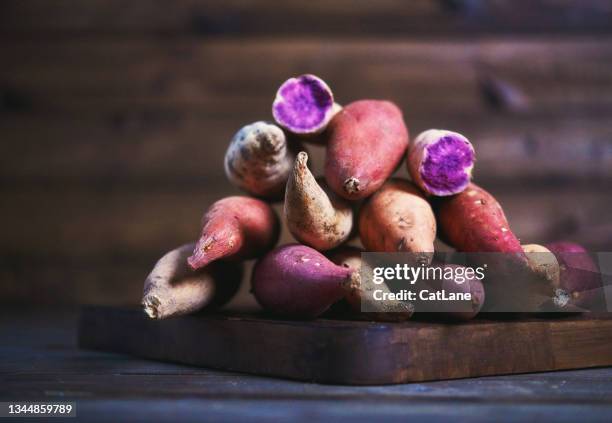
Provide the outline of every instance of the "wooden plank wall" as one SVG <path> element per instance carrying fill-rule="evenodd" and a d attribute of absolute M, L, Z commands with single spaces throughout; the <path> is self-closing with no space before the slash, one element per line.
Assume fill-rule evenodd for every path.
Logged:
<path fill-rule="evenodd" d="M 245 122 L 270 118 L 270 106 L 276 87 L 288 76 L 308 72 L 319 74 L 333 86 L 340 103 L 366 97 L 392 99 L 402 107 L 413 135 L 432 126 L 463 131 L 477 147 L 476 179 L 500 198 L 515 230 L 525 242 L 543 242 L 559 238 L 576 239 L 596 251 L 612 250 L 612 0 L 422 0 L 334 1 L 216 0 L 212 1 L 110 0 L 6 0 L 0 3 L 0 223 L 0 302 L 70 303 L 79 302 L 120 304 L 138 301 L 142 280 L 157 257 L 166 250 L 195 237 L 202 209 L 216 198 L 235 191 L 224 179 L 221 162 L 228 139 Z M 315 168 L 319 170 L 324 152 L 313 148 Z"/>

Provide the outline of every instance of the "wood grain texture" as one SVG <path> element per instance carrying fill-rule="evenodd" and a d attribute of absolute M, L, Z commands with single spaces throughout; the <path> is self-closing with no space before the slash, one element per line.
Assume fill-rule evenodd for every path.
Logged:
<path fill-rule="evenodd" d="M 93 32 L 99 34 L 151 33 L 156 34 L 194 33 L 201 35 L 269 35 L 276 34 L 307 35 L 311 33 L 346 36 L 359 36 L 366 34 L 382 36 L 421 35 L 467 35 L 493 33 L 508 33 L 578 32 L 585 33 L 610 32 L 609 22 L 612 17 L 612 3 L 608 0 L 534 0 L 518 2 L 514 0 L 477 1 L 465 0 L 379 0 L 375 2 L 347 0 L 337 0 L 332 3 L 324 0 L 301 1 L 297 0 L 248 2 L 237 0 L 220 0 L 206 1 L 190 0 L 170 3 L 158 0 L 139 0 L 126 3 L 119 0 L 76 2 L 65 0 L 54 1 L 53 5 L 43 0 L 9 0 L 3 2 L 0 30 L 10 34 L 34 32 L 49 33 Z"/>
<path fill-rule="evenodd" d="M 194 109 L 205 116 L 231 117 L 256 114 L 267 118 L 275 91 L 288 76 L 304 73 L 316 73 L 332 85 L 338 101 L 345 103 L 361 98 L 388 98 L 398 103 L 408 117 L 417 111 L 439 114 L 456 113 L 460 115 L 500 108 L 515 112 L 540 111 L 609 112 L 612 107 L 612 78 L 608 72 L 612 56 L 610 36 L 595 37 L 551 37 L 520 39 L 493 38 L 476 41 L 447 40 L 405 41 L 290 39 L 219 40 L 134 38 L 121 39 L 79 38 L 60 40 L 7 40 L 0 43 L 6 64 L 0 70 L 0 91 L 8 93 L 13 105 L 26 110 L 78 114 L 180 107 Z"/>
<path fill-rule="evenodd" d="M 499 322 L 479 320 L 454 325 L 419 322 L 388 324 L 329 320 L 303 321 L 274 320 L 249 315 L 197 315 L 159 321 L 151 321 L 139 310 L 90 307 L 83 310 L 79 327 L 79 346 L 86 348 L 133 354 L 141 357 L 215 368 L 317 382 L 356 385 L 386 384 L 490 375 L 520 373 L 612 365 L 612 319 L 609 314 L 553 319 L 538 319 Z"/>
<path fill-rule="evenodd" d="M 203 416 L 208 420 L 225 422 L 248 421 L 286 421 L 311 422 L 315 420 L 345 422 L 398 421 L 441 422 L 451 418 L 457 422 L 521 422 L 537 420 L 573 423 L 577 421 L 608 422 L 612 409 L 612 368 L 550 372 L 380 386 L 356 386 L 324 385 L 241 374 L 142 359 L 126 355 L 78 349 L 75 336 L 77 311 L 2 307 L 0 311 L 0 331 L 3 341 L 0 345 L 0 396 L 5 400 L 76 400 L 79 418 L 95 422 L 122 421 L 149 422 L 202 421 Z"/>

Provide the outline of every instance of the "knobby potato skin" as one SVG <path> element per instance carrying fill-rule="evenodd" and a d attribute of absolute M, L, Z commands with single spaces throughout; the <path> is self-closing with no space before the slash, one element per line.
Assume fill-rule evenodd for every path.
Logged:
<path fill-rule="evenodd" d="M 430 264 L 434 248 L 434 242 L 436 235 L 436 221 L 432 208 L 419 189 L 409 182 L 398 178 L 393 178 L 383 185 L 362 207 L 359 218 L 359 232 L 362 243 L 367 251 L 390 252 L 403 252 L 420 253 L 415 255 L 420 263 Z"/>
<path fill-rule="evenodd" d="M 157 262 L 145 281 L 142 303 L 145 313 L 152 319 L 162 319 L 172 316 L 192 313 L 208 306 L 222 305 L 229 301 L 238 290 L 242 276 L 242 264 L 218 262 L 197 271 L 192 270 L 187 263 L 187 259 L 196 244 L 190 243 L 177 248 L 167 253 Z"/>
<path fill-rule="evenodd" d="M 320 251 L 328 250 L 342 244 L 350 235 L 353 224 L 353 212 L 351 206 L 343 199 L 337 196 L 324 185 L 320 186 L 317 182 L 307 166 L 308 155 L 304 152 L 300 152 L 296 158 L 293 170 L 287 182 L 284 207 L 284 212 L 288 228 L 294 237 L 299 241 Z"/>
<path fill-rule="evenodd" d="M 398 107 L 391 102 L 376 100 L 360 100 L 345 106 L 331 121 L 326 132 L 328 140 L 325 168 L 325 175 L 328 185 L 339 195 L 349 200 L 365 199 L 383 185 L 400 163 L 408 145 L 408 131 L 404 122 L 402 113 Z"/>
<path fill-rule="evenodd" d="M 188 259 L 189 265 L 194 269 L 202 268 L 213 261 L 221 258 L 239 260 L 254 258 L 262 255 L 275 246 L 279 236 L 279 221 L 275 212 L 267 203 L 254 198 L 242 196 L 231 196 L 215 202 L 205 213 L 202 219 L 202 232 L 192 254 Z"/>
<path fill-rule="evenodd" d="M 383 321 L 393 322 L 406 321 L 413 315 L 414 306 L 411 304 L 400 301 L 374 301 L 371 289 L 373 287 L 366 287 L 361 284 L 361 271 L 362 261 L 361 257 L 362 249 L 355 247 L 344 246 L 337 249 L 330 253 L 330 260 L 336 264 L 347 268 L 352 271 L 350 288 L 345 297 L 345 300 L 352 311 L 351 318 L 355 318 L 360 320 Z M 383 284 L 375 288 L 388 292 L 387 286 Z M 368 312 L 361 311 L 364 309 L 369 310 Z"/>
<path fill-rule="evenodd" d="M 437 211 L 439 229 L 441 238 L 459 251 L 464 252 L 479 252 L 516 253 L 524 259 L 524 254 L 520 242 L 510 229 L 508 222 L 501 206 L 492 195 L 472 182 L 466 190 L 456 195 L 439 199 Z"/>
<path fill-rule="evenodd" d="M 296 244 L 290 244 L 275 249 L 262 258 L 255 266 L 252 276 L 252 290 L 259 304 L 266 310 L 281 315 L 302 318 L 314 318 L 322 314 L 333 304 L 337 302 L 345 296 L 350 284 L 351 270 L 334 264 L 319 252 L 309 247 Z"/>
<path fill-rule="evenodd" d="M 274 124 L 259 121 L 242 128 L 234 135 L 227 150 L 224 161 L 225 172 L 229 180 L 236 186 L 254 196 L 274 200 L 282 198 L 287 180 L 290 173 L 295 155 L 295 149 L 289 147 L 284 132 Z M 295 142 L 293 146 L 299 146 Z"/>

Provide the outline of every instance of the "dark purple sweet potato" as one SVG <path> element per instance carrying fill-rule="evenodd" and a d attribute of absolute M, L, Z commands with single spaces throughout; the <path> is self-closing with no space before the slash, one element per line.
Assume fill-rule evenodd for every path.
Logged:
<path fill-rule="evenodd" d="M 278 248 L 270 252 L 257 263 L 253 271 L 252 280 L 252 290 L 259 304 L 265 309 L 271 312 L 286 316 L 302 318 L 314 318 L 322 314 L 333 304 L 342 299 L 350 288 L 352 270 L 335 264 L 319 252 L 309 247 L 297 244 L 290 244 Z"/>
<path fill-rule="evenodd" d="M 597 265 L 585 248 L 578 244 L 566 241 L 560 241 L 547 244 L 545 245 L 556 257 L 560 265 L 560 288 L 568 294 L 570 304 L 582 308 L 588 308 L 593 304 L 596 299 L 602 295 L 602 279 Z"/>

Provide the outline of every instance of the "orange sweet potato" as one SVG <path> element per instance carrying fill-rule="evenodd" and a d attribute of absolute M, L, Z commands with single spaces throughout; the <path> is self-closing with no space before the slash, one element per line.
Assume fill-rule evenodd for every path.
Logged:
<path fill-rule="evenodd" d="M 362 243 L 367 251 L 390 252 L 405 252 L 418 253 L 419 262 L 429 264 L 434 248 L 433 244 L 436 234 L 436 221 L 432 208 L 419 189 L 409 182 L 398 178 L 390 180 L 365 203 L 360 211 L 359 222 L 359 232 Z"/>

